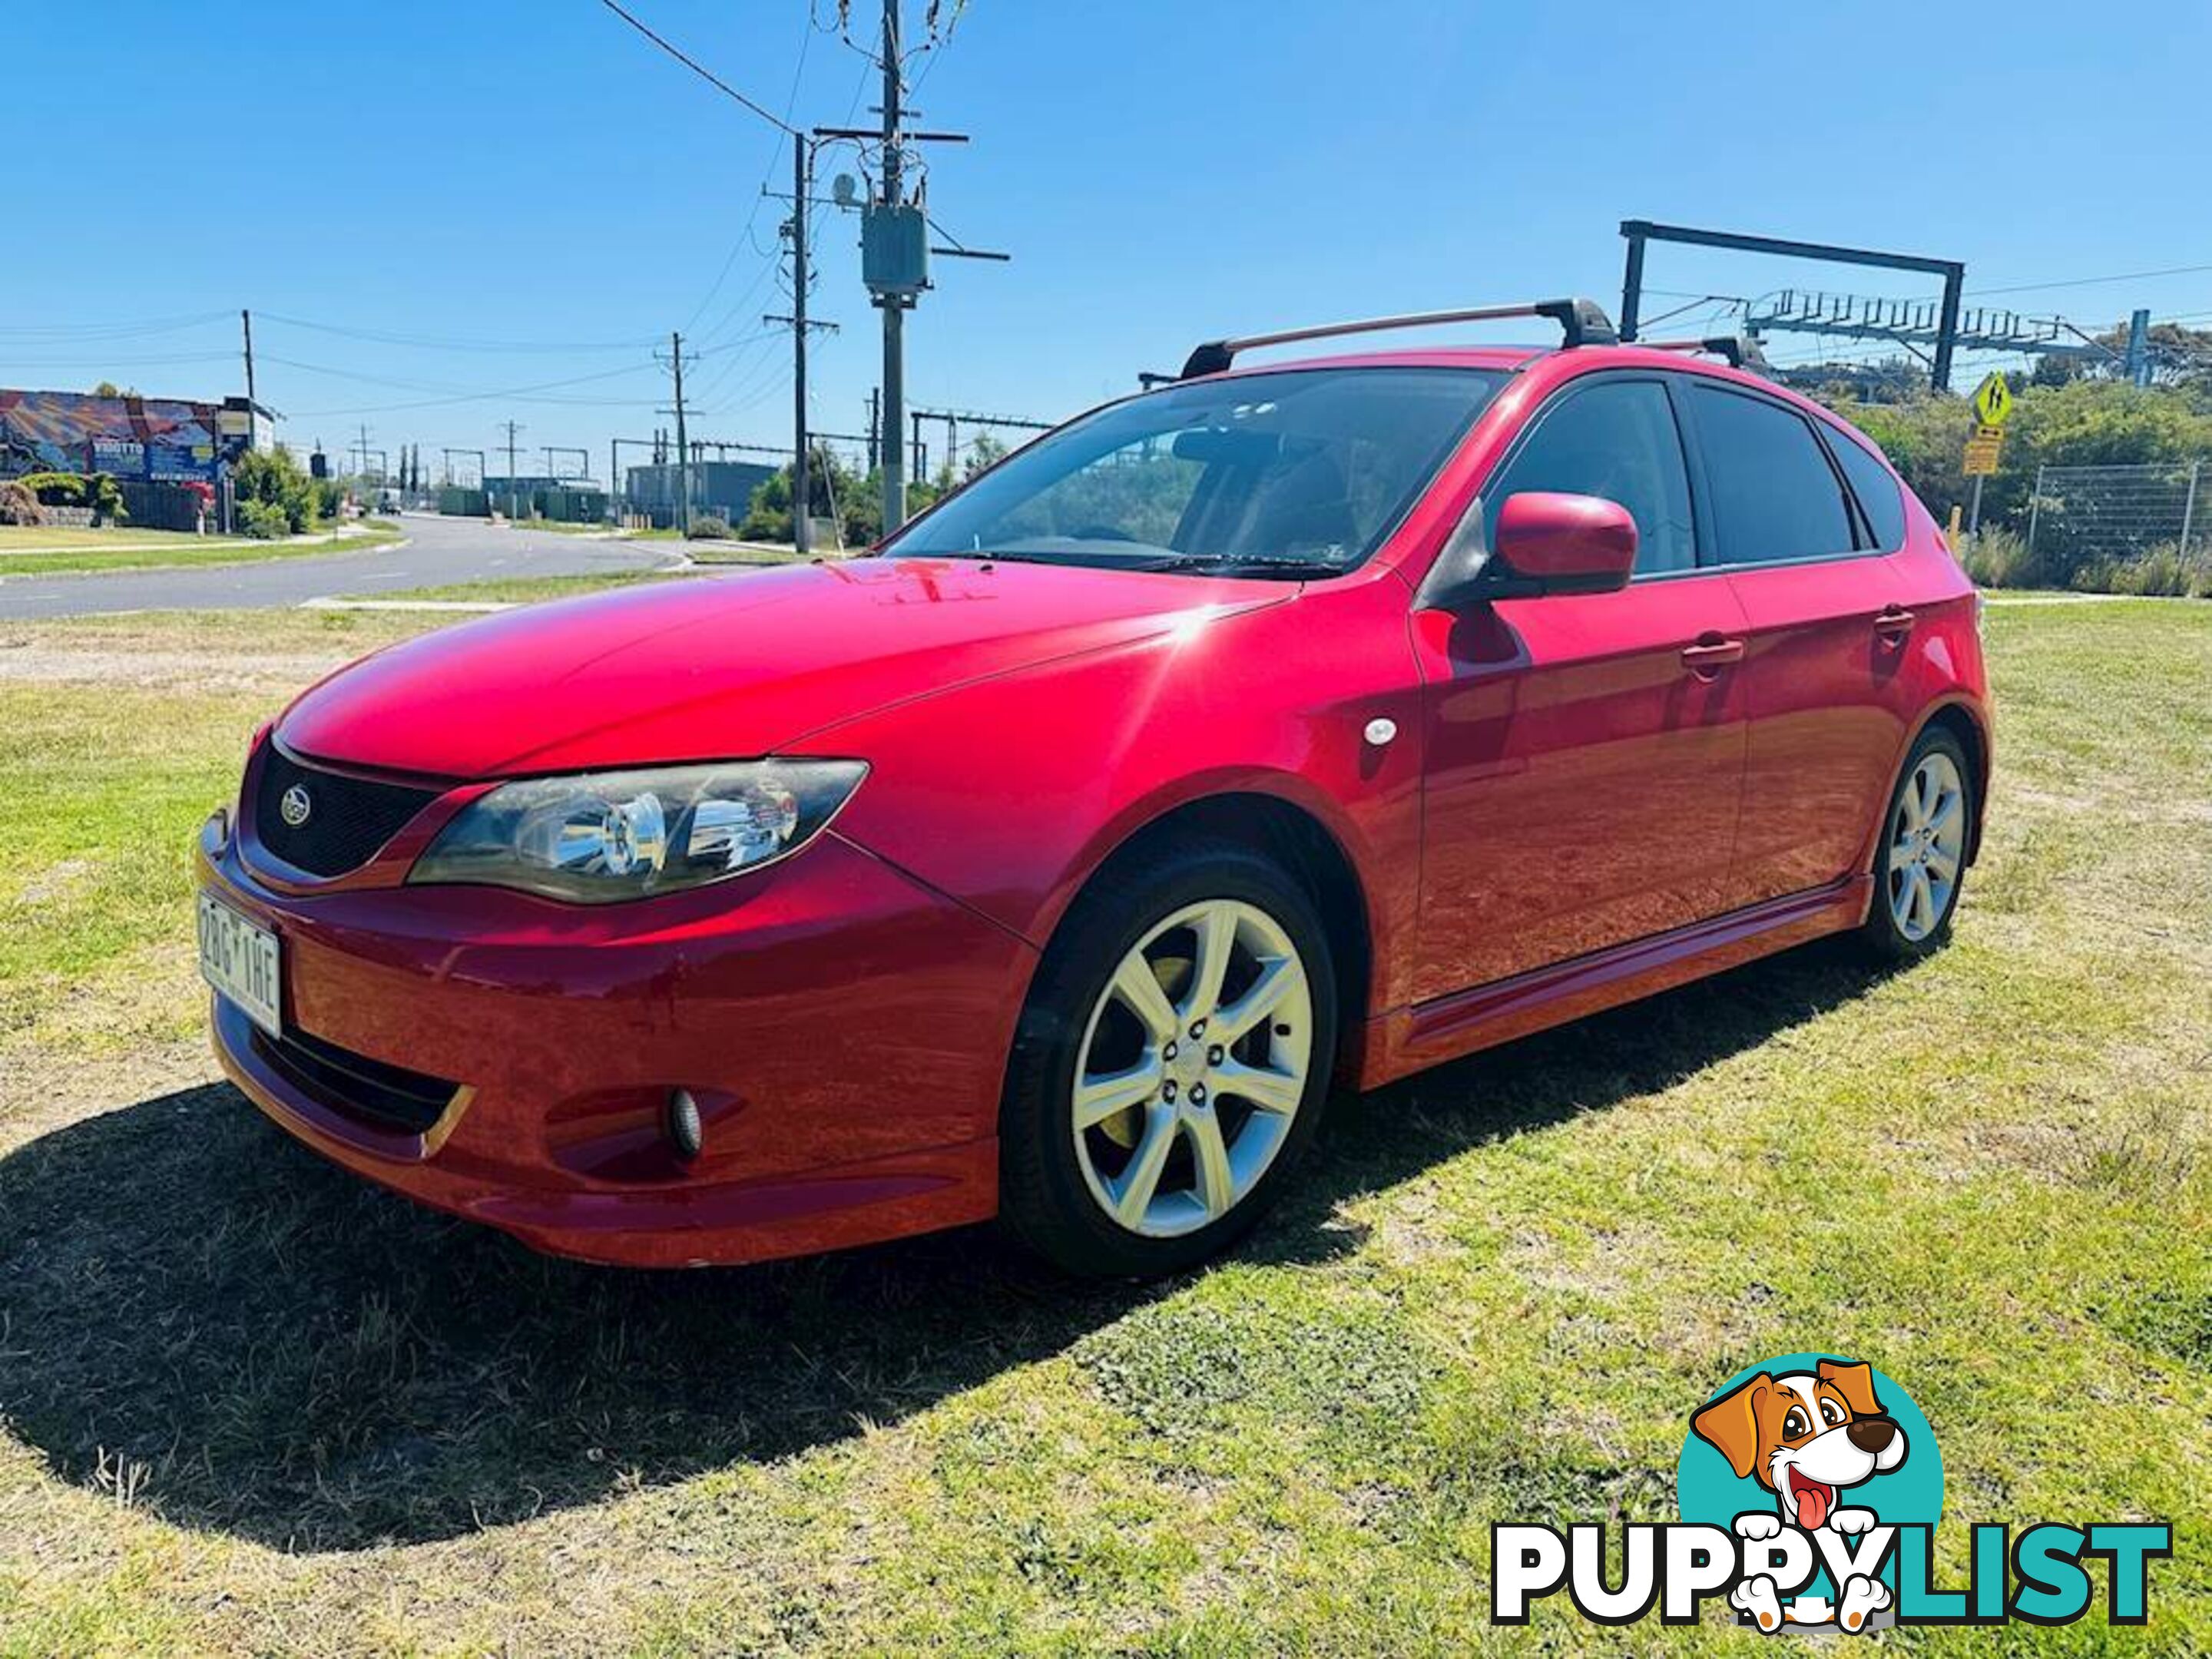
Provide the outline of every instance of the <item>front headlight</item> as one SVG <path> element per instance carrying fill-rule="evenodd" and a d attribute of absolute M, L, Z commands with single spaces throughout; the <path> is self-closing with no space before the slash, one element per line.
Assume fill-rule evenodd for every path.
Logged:
<path fill-rule="evenodd" d="M 868 769 L 858 761 L 790 760 L 656 769 L 523 780 L 499 787 L 471 803 L 447 824 L 409 873 L 410 884 L 477 884 L 509 887 L 573 902 L 609 902 L 695 887 L 761 866 L 799 849 L 823 827 L 859 786 Z"/>

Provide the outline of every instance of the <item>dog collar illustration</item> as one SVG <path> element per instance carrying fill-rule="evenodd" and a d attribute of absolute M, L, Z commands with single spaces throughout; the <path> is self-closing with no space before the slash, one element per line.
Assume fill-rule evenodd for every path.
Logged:
<path fill-rule="evenodd" d="M 1841 1504 L 1840 1493 L 1903 1464 L 1910 1446 L 1904 1431 L 1884 1410 L 1875 1393 L 1870 1366 L 1823 1358 L 1810 1371 L 1755 1375 L 1709 1403 L 1692 1418 L 1693 1432 L 1727 1458 L 1737 1478 L 1752 1477 L 1775 1495 L 1779 1516 L 1752 1510 L 1736 1517 L 1735 1531 L 1748 1540 L 1771 1540 L 1785 1523 L 1811 1533 L 1825 1526 L 1848 1537 L 1866 1533 L 1880 1519 L 1869 1507 Z M 1838 1624 L 1856 1632 L 1891 1602 L 1888 1587 L 1869 1574 L 1853 1574 L 1843 1586 L 1840 1602 L 1832 1612 L 1824 1597 L 1801 1598 L 1786 1609 L 1791 1623 Z M 1774 1579 L 1764 1575 L 1747 1577 L 1732 1592 L 1731 1601 L 1769 1632 L 1780 1626 L 1784 1613 Z"/>

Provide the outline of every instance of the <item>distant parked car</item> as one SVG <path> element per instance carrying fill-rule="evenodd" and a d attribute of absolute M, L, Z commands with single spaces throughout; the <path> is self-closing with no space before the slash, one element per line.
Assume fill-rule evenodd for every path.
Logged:
<path fill-rule="evenodd" d="M 1978 844 L 1992 750 L 1975 596 L 1931 520 L 1869 441 L 1807 400 L 1692 351 L 1620 345 L 1587 301 L 1455 315 L 1541 314 L 1564 327 L 1560 349 L 1432 349 L 1245 367 L 1246 352 L 1346 326 L 1202 346 L 1175 384 L 1090 412 L 1011 456 L 859 560 L 633 588 L 503 614 L 392 647 L 313 687 L 256 738 L 234 815 L 218 810 L 198 841 L 200 949 L 222 1063 L 251 1099 L 293 1134 L 365 1176 L 556 1253 L 641 1266 L 744 1261 L 1002 1217 L 1034 1248 L 1073 1271 L 1128 1275 L 1178 1269 L 1225 1245 L 1279 1194 L 1337 1078 L 1362 1088 L 1830 933 L 1909 960 L 1943 943 Z"/>
<path fill-rule="evenodd" d="M 404 510 L 404 500 L 400 491 L 386 489 L 380 491 L 377 509 L 381 514 L 398 514 Z"/>

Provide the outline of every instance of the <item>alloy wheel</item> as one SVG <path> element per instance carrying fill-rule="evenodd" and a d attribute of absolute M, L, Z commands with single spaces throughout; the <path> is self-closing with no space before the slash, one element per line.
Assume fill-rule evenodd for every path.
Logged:
<path fill-rule="evenodd" d="M 1188 1234 L 1224 1216 L 1252 1191 L 1288 1139 L 1306 1091 L 1312 1058 L 1312 994 L 1304 963 L 1284 927 L 1249 902 L 1218 898 L 1183 907 L 1155 926 L 1124 956 L 1094 1004 L 1078 1051 L 1071 1097 L 1071 1122 L 1079 1166 L 1091 1195 L 1111 1219 L 1131 1232 L 1154 1237 Z"/>
<path fill-rule="evenodd" d="M 1888 903 L 1898 931 L 1908 943 L 1919 944 L 1935 933 L 1947 915 L 1958 884 L 1965 848 L 1966 811 L 1961 776 L 1953 758 L 1938 748 L 1924 754 L 1899 797 L 1891 825 L 1888 864 Z"/>

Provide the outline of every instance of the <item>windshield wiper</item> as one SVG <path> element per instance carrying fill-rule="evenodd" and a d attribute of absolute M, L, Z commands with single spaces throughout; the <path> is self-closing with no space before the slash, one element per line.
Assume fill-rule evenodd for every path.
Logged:
<path fill-rule="evenodd" d="M 1143 567 L 1149 569 L 1203 570 L 1251 569 L 1291 572 L 1307 576 L 1324 578 L 1343 573 L 1344 567 L 1328 562 L 1275 554 L 1252 553 L 1231 555 L 1186 554 Z"/>
<path fill-rule="evenodd" d="M 981 562 L 1027 562 L 1044 564 L 1064 564 L 1070 561 L 1049 555 L 1009 552 L 993 550 L 948 549 L 945 550 L 893 550 L 883 556 L 894 558 L 939 559 Z"/>

